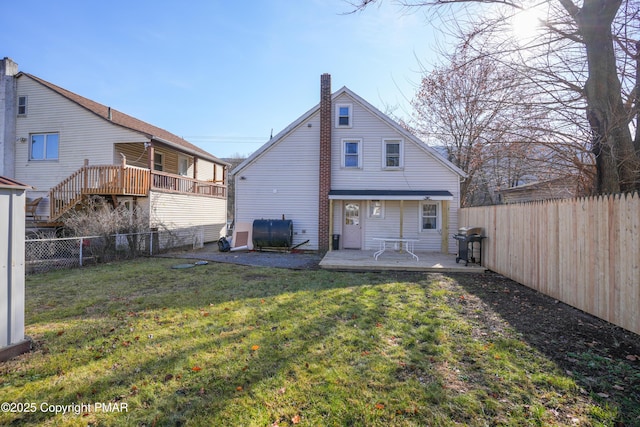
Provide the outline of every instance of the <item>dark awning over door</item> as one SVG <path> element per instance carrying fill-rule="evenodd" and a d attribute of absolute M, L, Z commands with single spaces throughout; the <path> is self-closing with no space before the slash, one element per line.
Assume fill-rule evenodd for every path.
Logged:
<path fill-rule="evenodd" d="M 448 190 L 331 190 L 329 193 L 329 199 L 338 200 L 432 200 L 436 201 L 443 200 L 453 200 L 453 196 Z"/>

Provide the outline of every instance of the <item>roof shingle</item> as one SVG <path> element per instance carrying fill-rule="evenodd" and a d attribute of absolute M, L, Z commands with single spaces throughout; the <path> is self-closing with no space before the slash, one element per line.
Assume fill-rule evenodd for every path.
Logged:
<path fill-rule="evenodd" d="M 74 93 L 40 78 L 25 72 L 21 72 L 18 76 L 24 75 L 77 104 L 105 120 L 136 132 L 142 133 L 151 139 L 155 139 L 173 146 L 178 149 L 184 150 L 199 157 L 223 164 L 227 163 L 206 151 L 175 135 L 165 130 L 140 120 L 109 107 Z"/>

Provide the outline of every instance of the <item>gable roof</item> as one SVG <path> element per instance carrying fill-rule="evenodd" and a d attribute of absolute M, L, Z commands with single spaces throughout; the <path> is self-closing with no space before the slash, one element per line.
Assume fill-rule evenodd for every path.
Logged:
<path fill-rule="evenodd" d="M 130 130 L 144 135 L 148 138 L 168 145 L 174 148 L 207 160 L 222 164 L 227 164 L 226 162 L 183 139 L 165 130 L 140 120 L 114 109 L 79 95 L 53 84 L 33 75 L 21 71 L 16 77 L 25 76 L 64 97 L 106 121 Z"/>
<path fill-rule="evenodd" d="M 340 95 L 346 94 L 352 98 L 363 107 L 403 135 L 407 139 L 412 141 L 420 148 L 431 155 L 444 166 L 460 176 L 464 177 L 468 176 L 465 172 L 443 157 L 435 150 L 405 129 L 392 119 L 361 97 L 349 89 L 345 85 L 342 88 L 332 94 L 332 102 L 336 100 Z M 283 139 L 295 129 L 319 111 L 321 105 L 318 103 L 253 153 L 230 173 L 234 175 L 238 173 L 271 147 Z"/>

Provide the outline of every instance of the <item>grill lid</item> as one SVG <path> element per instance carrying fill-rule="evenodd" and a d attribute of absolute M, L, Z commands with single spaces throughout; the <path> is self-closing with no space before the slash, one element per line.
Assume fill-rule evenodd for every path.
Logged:
<path fill-rule="evenodd" d="M 483 228 L 481 227 L 462 227 L 458 229 L 458 233 L 459 235 L 468 236 L 476 234 L 479 235 L 483 235 Z"/>

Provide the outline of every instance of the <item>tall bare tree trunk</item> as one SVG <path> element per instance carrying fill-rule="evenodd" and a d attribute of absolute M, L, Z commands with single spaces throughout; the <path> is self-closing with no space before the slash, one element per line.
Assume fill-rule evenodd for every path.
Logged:
<path fill-rule="evenodd" d="M 585 93 L 587 101 L 587 117 L 594 135 L 593 150 L 597 160 L 598 177 L 596 187 L 597 193 L 613 193 L 632 190 L 638 188 L 640 171 L 639 162 L 628 125 L 628 118 L 621 95 L 621 85 L 618 77 L 611 28 L 613 20 L 620 6 L 620 0 L 585 0 L 582 8 L 574 11 L 574 16 L 586 48 L 589 76 L 585 86 Z"/>

